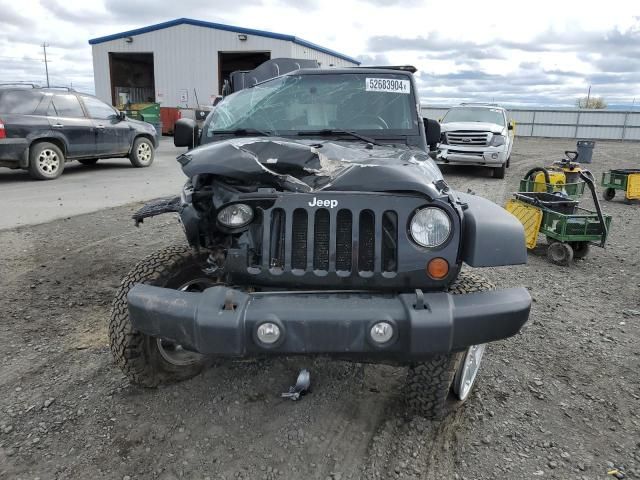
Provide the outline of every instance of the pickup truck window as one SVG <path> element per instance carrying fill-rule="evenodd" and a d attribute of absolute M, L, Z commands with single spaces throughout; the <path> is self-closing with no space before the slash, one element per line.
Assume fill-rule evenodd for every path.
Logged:
<path fill-rule="evenodd" d="M 504 115 L 501 110 L 497 109 L 470 107 L 451 108 L 442 120 L 442 123 L 459 122 L 470 122 L 493 123 L 504 127 L 505 123 Z"/>
<path fill-rule="evenodd" d="M 381 135 L 416 135 L 418 130 L 418 119 L 415 98 L 411 83 L 406 75 L 350 73 L 346 74 L 301 75 L 286 75 L 241 91 L 227 97 L 216 108 L 206 130 L 207 138 L 220 133 L 248 129 L 280 134 L 300 134 L 324 130 L 343 130 L 365 132 L 370 136 Z"/>

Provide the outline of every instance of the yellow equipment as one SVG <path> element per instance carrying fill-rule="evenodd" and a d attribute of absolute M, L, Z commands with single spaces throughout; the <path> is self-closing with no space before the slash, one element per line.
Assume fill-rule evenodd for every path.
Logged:
<path fill-rule="evenodd" d="M 514 215 L 524 226 L 526 245 L 528 249 L 532 249 L 536 247 L 538 235 L 543 217 L 543 211 L 537 207 L 515 199 L 511 199 L 506 202 L 505 209 Z"/>
<path fill-rule="evenodd" d="M 528 171 L 520 183 L 520 192 L 553 193 L 561 193 L 570 198 L 579 198 L 584 192 L 585 184 L 580 176 L 584 174 L 591 176 L 590 172 L 575 161 L 577 157 L 577 152 L 565 151 L 566 158 L 555 162 L 551 165 L 546 167 L 537 167 Z"/>
<path fill-rule="evenodd" d="M 553 185 L 551 189 L 553 192 L 558 191 L 562 191 L 564 186 L 567 182 L 566 176 L 564 172 L 560 171 L 554 171 L 549 168 L 547 168 L 549 176 L 549 185 Z M 545 179 L 545 174 L 542 172 L 540 172 L 535 175 L 534 179 L 533 192 L 548 192 L 548 185 Z"/>
<path fill-rule="evenodd" d="M 626 195 L 627 199 L 631 199 L 635 200 L 640 199 L 640 173 L 637 173 L 629 175 L 627 183 Z"/>
<path fill-rule="evenodd" d="M 616 194 L 616 190 L 620 190 L 625 192 L 625 198 L 627 201 L 632 200 L 640 200 L 640 169 L 614 169 L 603 173 L 601 184 L 606 189 L 603 193 L 605 200 L 612 200 Z"/>

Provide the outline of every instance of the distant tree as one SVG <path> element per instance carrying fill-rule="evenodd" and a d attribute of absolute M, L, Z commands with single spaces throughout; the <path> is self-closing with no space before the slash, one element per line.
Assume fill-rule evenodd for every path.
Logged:
<path fill-rule="evenodd" d="M 586 109 L 606 109 L 607 105 L 606 101 L 601 97 L 586 97 L 586 96 L 576 100 L 576 104 L 577 108 Z"/>

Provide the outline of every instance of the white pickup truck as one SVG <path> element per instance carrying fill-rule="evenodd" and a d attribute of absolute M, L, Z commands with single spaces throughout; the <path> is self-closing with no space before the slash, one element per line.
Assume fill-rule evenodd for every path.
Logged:
<path fill-rule="evenodd" d="M 451 108 L 441 120 L 441 140 L 436 161 L 440 164 L 456 164 L 485 166 L 493 169 L 493 177 L 498 178 L 504 178 L 506 169 L 509 165 L 513 145 L 514 133 L 514 126 L 513 122 L 508 121 L 507 112 L 504 108 L 495 105 L 485 104 L 462 104 L 459 106 Z"/>

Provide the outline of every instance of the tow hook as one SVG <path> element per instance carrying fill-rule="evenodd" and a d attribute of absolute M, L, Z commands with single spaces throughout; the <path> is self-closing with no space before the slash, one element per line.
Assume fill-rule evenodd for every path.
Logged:
<path fill-rule="evenodd" d="M 300 397 L 304 395 L 310 391 L 310 372 L 306 369 L 302 369 L 299 374 L 297 378 L 295 386 L 291 386 L 288 392 L 282 393 L 281 396 L 283 398 L 288 398 L 294 401 L 300 400 Z"/>

